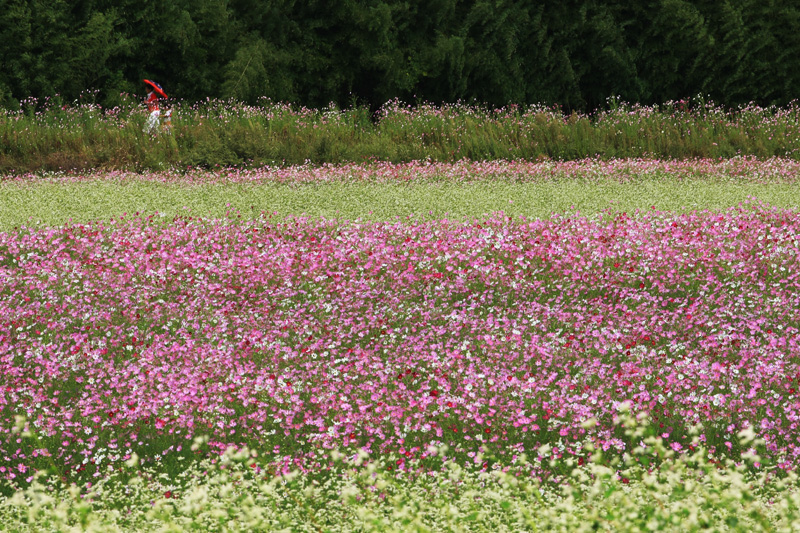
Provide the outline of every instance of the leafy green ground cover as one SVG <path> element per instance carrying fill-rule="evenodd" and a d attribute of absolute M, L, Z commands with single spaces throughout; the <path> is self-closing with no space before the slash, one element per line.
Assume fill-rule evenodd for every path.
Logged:
<path fill-rule="evenodd" d="M 66 222 L 85 223 L 123 214 L 158 213 L 166 217 L 186 214 L 219 218 L 231 210 L 238 210 L 246 219 L 266 211 L 280 216 L 299 215 L 342 219 L 387 220 L 412 215 L 420 218 L 467 217 L 502 211 L 509 215 L 545 218 L 552 214 L 577 210 L 586 215 L 605 210 L 631 212 L 655 209 L 684 213 L 699 209 L 722 209 L 738 205 L 751 197 L 779 208 L 797 207 L 800 203 L 796 164 L 788 160 L 761 161 L 737 159 L 723 161 L 697 160 L 681 168 L 679 163 L 648 160 L 583 161 L 524 164 L 505 162 L 438 164 L 359 165 L 331 168 L 290 167 L 283 169 L 264 169 L 248 173 L 195 172 L 131 173 L 85 173 L 37 174 L 0 181 L 0 231 L 24 225 L 60 225 Z"/>
<path fill-rule="evenodd" d="M 518 532 L 522 531 L 607 532 L 659 531 L 682 532 L 718 531 L 749 532 L 792 532 L 800 528 L 800 495 L 796 473 L 775 482 L 763 474 L 755 475 L 747 468 L 759 457 L 750 455 L 742 464 L 710 462 L 702 445 L 692 454 L 675 456 L 647 421 L 631 416 L 623 406 L 617 424 L 626 425 L 628 434 L 641 439 L 641 445 L 623 458 L 611 458 L 596 449 L 584 465 L 570 461 L 569 481 L 556 490 L 523 473 L 530 469 L 529 458 L 521 455 L 506 469 L 489 470 L 449 463 L 435 468 L 409 460 L 410 472 L 395 472 L 392 468 L 398 456 L 374 458 L 365 453 L 349 456 L 331 452 L 328 470 L 320 475 L 267 475 L 251 466 L 259 459 L 256 449 L 227 450 L 219 459 L 190 462 L 178 476 L 166 476 L 159 468 L 138 469 L 138 457 L 132 456 L 123 468 L 84 490 L 38 474 L 28 488 L 0 502 L 0 519 L 6 527 L 18 532 L 75 531 L 105 532 L 262 531 L 303 532 L 398 531 L 423 532 L 450 531 Z M 660 470 L 643 469 L 634 459 L 649 447 L 666 458 Z M 741 446 L 753 445 L 752 434 L 741 433 Z M 191 449 L 200 449 L 204 439 L 196 439 Z M 429 449 L 434 458 L 447 448 Z"/>

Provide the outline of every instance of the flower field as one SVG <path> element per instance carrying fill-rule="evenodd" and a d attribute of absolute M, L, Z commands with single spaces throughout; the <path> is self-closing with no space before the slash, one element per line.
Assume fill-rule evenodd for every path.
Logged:
<path fill-rule="evenodd" d="M 455 219 L 346 220 L 229 213 L 222 218 L 149 214 L 54 227 L 25 227 L 0 234 L 0 488 L 12 501 L 47 502 L 39 478 L 45 474 L 83 491 L 132 476 L 144 476 L 159 502 L 190 494 L 192 483 L 239 451 L 236 484 L 290 481 L 299 472 L 302 486 L 284 498 L 302 498 L 317 475 L 342 471 L 330 493 L 354 505 L 399 479 L 417 479 L 394 490 L 428 494 L 445 506 L 463 496 L 426 483 L 458 468 L 465 490 L 482 490 L 490 474 L 513 476 L 501 484 L 516 515 L 502 524 L 534 524 L 519 508 L 543 504 L 531 494 L 570 486 L 576 468 L 585 470 L 588 482 L 627 487 L 636 470 L 639 481 L 680 464 L 703 463 L 708 480 L 718 468 L 742 469 L 767 484 L 793 477 L 800 460 L 800 274 L 800 210 L 775 208 L 754 200 L 726 210 L 566 213 L 535 219 L 501 213 Z M 323 173 L 332 181 L 453 180 L 485 174 L 501 179 L 644 179 L 652 177 L 793 182 L 796 163 L 740 159 L 732 161 L 412 164 L 230 172 L 217 180 L 313 183 Z M 144 179 L 190 184 L 214 178 L 199 170 L 191 174 L 117 175 L 108 179 Z M 623 505 L 610 497 L 580 506 L 584 517 L 599 505 Z M 370 465 L 371 483 L 351 473 L 361 463 Z M 294 516 L 312 530 L 324 530 L 312 519 Z M 639 497 L 631 484 L 625 496 L 633 507 Z M 522 498 L 515 483 L 531 483 Z M 753 489 L 743 481 L 733 494 Z M 39 179 L 74 180 L 64 174 Z M 295 499 L 294 514 L 307 508 Z M 0 501 L 0 518 L 9 508 Z"/>
<path fill-rule="evenodd" d="M 197 434 L 207 434 L 220 453 L 231 443 L 267 448 L 279 468 L 318 468 L 317 450 L 333 448 L 421 456 L 429 444 L 446 443 L 458 457 L 473 457 L 481 447 L 509 456 L 552 444 L 555 458 L 582 457 L 581 442 L 588 437 L 605 449 L 631 446 L 613 432 L 612 420 L 620 401 L 653 414 L 673 450 L 689 450 L 688 426 L 702 425 L 701 440 L 717 455 L 739 454 L 732 435 L 751 426 L 766 443 L 766 459 L 784 468 L 795 468 L 798 459 L 800 283 L 797 272 L 800 219 L 797 214 L 753 205 L 724 212 L 675 216 L 654 211 L 640 216 L 557 217 L 547 220 L 508 219 L 501 214 L 469 221 L 353 223 L 298 218 L 274 223 L 269 216 L 246 222 L 184 218 L 161 224 L 149 218 L 117 219 L 108 223 L 1 234 L 2 286 L 0 344 L 3 378 L 1 471 L 6 480 L 24 479 L 56 460 L 66 478 L 91 477 L 137 452 L 146 461 L 162 460 L 185 449 Z M 44 441 L 31 449 L 20 448 L 12 432 L 16 416 L 23 416 Z M 600 424 L 587 430 L 581 424 L 594 417 Z"/>
<path fill-rule="evenodd" d="M 762 159 L 751 157 L 735 157 L 727 159 L 702 158 L 677 160 L 664 160 L 648 158 L 610 159 L 589 158 L 570 161 L 543 160 L 539 161 L 508 160 L 440 162 L 415 160 L 401 163 L 378 161 L 359 163 L 313 165 L 309 163 L 282 167 L 271 166 L 248 169 L 233 168 L 210 170 L 200 168 L 174 169 L 144 173 L 125 170 L 82 172 L 66 171 L 0 175 L 0 183 L 7 185 L 23 185 L 41 183 L 82 183 L 99 181 L 117 183 L 145 182 L 188 186 L 212 184 L 274 184 L 291 186 L 360 183 L 389 184 L 438 183 L 461 184 L 483 182 L 540 183 L 544 182 L 577 181 L 588 184 L 605 182 L 634 183 L 650 180 L 668 180 L 672 182 L 700 181 L 730 183 L 779 184 L 796 184 L 800 170 L 800 161 L 777 157 Z"/>

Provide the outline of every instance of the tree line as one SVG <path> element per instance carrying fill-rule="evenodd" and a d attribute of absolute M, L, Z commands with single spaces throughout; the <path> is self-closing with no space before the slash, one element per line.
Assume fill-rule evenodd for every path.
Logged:
<path fill-rule="evenodd" d="M 590 111 L 604 107 L 609 96 L 648 105 L 702 94 L 720 105 L 784 105 L 800 95 L 800 4 L 792 0 L 488 0 L 31 0 L 0 0 L 0 105 L 12 108 L 28 97 L 68 103 L 89 94 L 103 105 L 116 105 L 124 94 L 143 94 L 142 77 L 157 79 L 171 96 L 192 101 L 210 98 L 229 98 L 252 103 L 264 98 L 312 107 L 366 105 L 375 108 L 392 99 L 438 103 L 459 101 L 494 106 L 534 104 L 558 105 L 567 110 Z"/>

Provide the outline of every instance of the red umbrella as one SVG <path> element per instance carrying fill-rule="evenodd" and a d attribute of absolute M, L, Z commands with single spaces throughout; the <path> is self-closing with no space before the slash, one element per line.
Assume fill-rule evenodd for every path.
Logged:
<path fill-rule="evenodd" d="M 148 79 L 143 79 L 144 83 L 148 85 L 154 89 L 154 90 L 164 98 L 168 98 L 167 94 L 163 91 L 162 87 L 157 83 Z"/>

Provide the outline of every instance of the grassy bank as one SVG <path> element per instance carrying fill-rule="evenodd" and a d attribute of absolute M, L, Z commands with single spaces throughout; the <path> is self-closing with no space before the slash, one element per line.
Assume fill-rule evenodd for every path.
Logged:
<path fill-rule="evenodd" d="M 800 145 L 799 108 L 795 106 L 781 109 L 752 107 L 730 110 L 700 101 L 669 103 L 655 108 L 612 103 L 610 109 L 587 115 L 577 114 L 565 115 L 558 109 L 540 107 L 489 109 L 461 105 L 409 107 L 392 101 L 372 115 L 366 108 L 307 109 L 266 102 L 260 106 L 247 106 L 233 102 L 175 103 L 171 133 L 152 137 L 142 131 L 147 112 L 134 99 L 112 110 L 89 104 L 61 108 L 39 108 L 31 101 L 24 109 L 0 112 L 0 172 L 98 168 L 154 169 L 195 166 L 211 167 L 341 163 L 346 162 L 432 160 L 439 161 L 517 159 L 533 160 L 544 159 L 570 160 L 598 156 L 605 158 L 651 157 L 676 159 L 694 157 L 727 158 L 739 155 L 798 158 Z"/>

